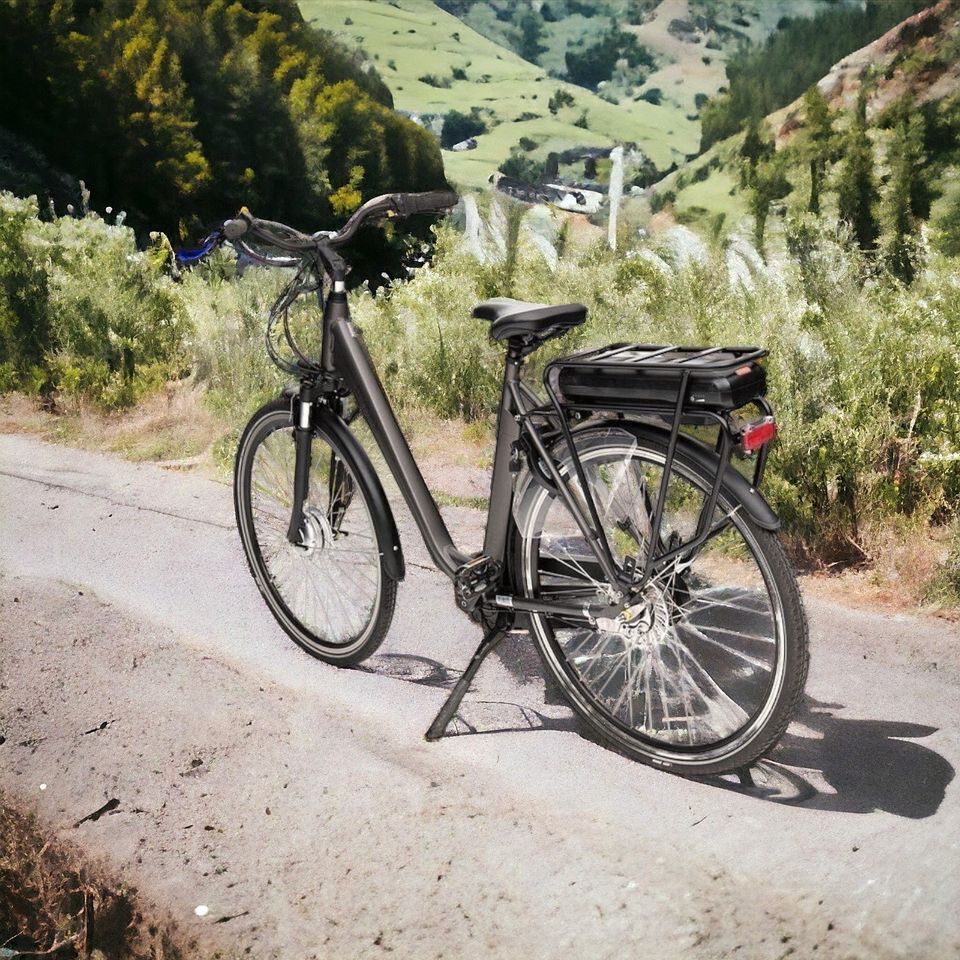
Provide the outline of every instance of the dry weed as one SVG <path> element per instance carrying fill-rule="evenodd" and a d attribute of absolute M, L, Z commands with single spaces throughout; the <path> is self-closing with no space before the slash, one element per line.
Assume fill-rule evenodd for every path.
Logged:
<path fill-rule="evenodd" d="M 25 957 L 45 955 L 62 959 L 86 957 L 102 960 L 175 960 L 198 956 L 194 943 L 184 943 L 171 920 L 152 914 L 139 903 L 136 891 L 113 880 L 89 863 L 73 845 L 57 838 L 41 827 L 33 817 L 18 810 L 0 793 L 0 946 Z"/>

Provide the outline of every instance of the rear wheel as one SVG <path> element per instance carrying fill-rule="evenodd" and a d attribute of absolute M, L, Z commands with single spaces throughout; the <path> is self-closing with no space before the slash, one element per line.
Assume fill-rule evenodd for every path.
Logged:
<path fill-rule="evenodd" d="M 237 521 L 250 570 L 273 615 L 291 638 L 313 656 L 338 665 L 354 664 L 371 655 L 379 647 L 391 624 L 397 585 L 384 568 L 384 546 L 378 540 L 371 512 L 371 498 L 358 478 L 361 474 L 350 452 L 320 427 L 314 428 L 308 495 L 304 503 L 304 522 L 296 545 L 287 539 L 293 499 L 295 454 L 294 430 L 289 401 L 281 399 L 263 406 L 253 417 L 242 435 L 236 459 L 234 492 Z"/>
<path fill-rule="evenodd" d="M 691 558 L 682 558 L 654 577 L 623 622 L 604 621 L 592 626 L 580 619 L 532 614 L 531 623 L 546 666 L 574 708 L 605 742 L 635 759 L 686 774 L 715 774 L 745 767 L 769 751 L 783 734 L 804 687 L 808 658 L 807 625 L 797 584 L 778 539 L 755 524 L 741 507 L 724 493 L 714 513 L 713 524 L 727 518 L 726 527 Z M 611 549 L 621 570 L 633 559 L 641 571 L 649 550 L 652 514 L 662 480 L 666 443 L 648 429 L 628 427 L 582 431 L 575 442 Z M 566 507 L 543 486 L 533 483 L 519 493 L 520 573 L 526 596 L 565 602 L 611 602 L 611 589 Z M 713 478 L 679 445 L 669 487 L 658 552 L 691 538 Z M 565 470 L 574 474 L 568 455 Z"/>

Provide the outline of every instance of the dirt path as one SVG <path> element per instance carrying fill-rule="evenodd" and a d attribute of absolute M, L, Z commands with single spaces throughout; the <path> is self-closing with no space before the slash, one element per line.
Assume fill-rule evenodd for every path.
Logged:
<path fill-rule="evenodd" d="M 455 611 L 446 581 L 430 570 L 408 519 L 401 517 L 409 568 L 390 638 L 364 671 L 340 671 L 313 661 L 286 640 L 264 609 L 240 555 L 227 488 L 208 481 L 11 436 L 0 438 L 0 784 L 172 911 L 191 934 L 233 956 L 277 957 L 625 957 L 960 957 L 960 810 L 953 770 L 960 758 L 960 637 L 951 625 L 811 603 L 814 651 L 807 708 L 754 786 L 684 781 L 623 760 L 580 737 L 567 709 L 547 704 L 535 659 L 519 637 L 485 665 L 463 711 L 474 733 L 426 745 L 421 736 L 478 637 Z M 475 514 L 453 510 L 450 523 L 477 537 Z M 73 824 L 115 799 L 100 818 Z"/>

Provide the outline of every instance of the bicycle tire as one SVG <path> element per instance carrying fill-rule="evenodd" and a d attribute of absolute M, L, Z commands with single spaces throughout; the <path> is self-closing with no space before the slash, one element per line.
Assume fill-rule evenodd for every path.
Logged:
<path fill-rule="evenodd" d="M 724 487 L 717 508 L 723 515 L 735 510 L 733 524 L 757 561 L 778 631 L 776 662 L 769 665 L 771 676 L 769 688 L 743 728 L 699 746 L 691 742 L 668 744 L 628 727 L 619 714 L 584 680 L 586 658 L 577 666 L 576 652 L 583 649 L 558 639 L 558 631 L 571 630 L 569 624 L 541 614 L 530 614 L 531 629 L 545 669 L 569 704 L 603 745 L 641 762 L 687 776 L 718 775 L 747 767 L 768 753 L 782 737 L 802 695 L 809 662 L 808 626 L 797 581 L 777 536 L 759 527 Z M 518 584 L 529 599 L 542 594 L 538 568 L 549 565 L 543 560 L 544 518 L 538 515 L 548 501 L 560 502 L 544 487 L 534 482 L 518 488 L 518 536 L 516 540 Z M 629 449 L 637 459 L 662 468 L 668 442 L 664 434 L 632 423 L 615 428 L 589 428 L 576 434 L 575 444 L 590 478 L 590 461 Z M 702 459 L 689 455 L 682 440 L 677 449 L 673 475 L 702 490 L 709 490 L 712 479 L 704 469 Z M 682 652 L 670 653 L 679 674 L 685 668 Z M 570 456 L 560 453 L 565 472 L 573 476 Z M 626 685 L 632 684 L 630 666 L 633 654 L 627 652 Z M 708 628 L 701 623 L 694 628 L 709 641 Z M 656 700 L 656 693 L 648 691 L 643 699 Z M 677 636 L 687 628 L 675 626 Z M 638 658 L 658 656 L 640 652 Z M 663 640 L 663 648 L 677 642 Z"/>
<path fill-rule="evenodd" d="M 234 501 L 238 528 L 249 569 L 271 613 L 290 638 L 312 656 L 337 666 L 350 666 L 367 658 L 379 647 L 389 630 L 396 603 L 397 582 L 387 572 L 383 559 L 387 545 L 382 543 L 370 518 L 372 498 L 364 486 L 361 472 L 351 451 L 319 427 L 314 427 L 310 491 L 304 506 L 306 523 L 315 524 L 313 553 L 284 541 L 293 486 L 294 431 L 289 399 L 280 398 L 264 405 L 250 419 L 241 437 L 236 455 L 234 477 Z M 291 469 L 277 481 L 277 509 L 265 510 L 254 498 L 268 495 L 253 489 L 259 454 L 262 458 L 269 441 L 271 457 L 284 456 Z M 317 587 L 322 601 L 311 606 L 292 597 L 278 573 L 280 556 L 289 557 L 292 568 L 301 563 L 304 577 Z M 349 500 L 334 532 L 331 515 L 341 513 L 341 500 Z M 339 490 L 349 487 L 349 496 L 334 492 L 330 477 L 338 478 Z M 272 539 L 277 551 L 272 557 L 265 555 L 264 543 Z M 360 613 L 351 612 L 348 594 L 352 588 Z M 362 547 L 337 548 L 349 536 Z M 322 445 L 330 450 L 324 473 L 324 458 L 317 455 Z M 347 569 L 358 565 L 358 556 L 363 565 L 361 577 Z M 345 516 L 352 511 L 349 531 L 342 529 Z M 328 487 L 327 502 L 324 506 L 323 485 Z M 325 551 L 327 567 L 321 571 Z M 303 565 L 313 560 L 312 568 Z"/>

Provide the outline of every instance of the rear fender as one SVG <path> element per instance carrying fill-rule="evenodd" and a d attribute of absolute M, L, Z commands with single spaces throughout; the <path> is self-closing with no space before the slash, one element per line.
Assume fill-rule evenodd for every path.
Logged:
<path fill-rule="evenodd" d="M 762 529 L 773 532 L 780 528 L 781 522 L 761 493 L 740 473 L 732 466 L 728 465 L 724 472 L 720 496 L 740 502 L 752 520 Z M 709 476 L 715 475 L 719 467 L 720 456 L 710 447 L 684 433 L 678 439 L 678 448 Z M 639 441 L 646 440 L 665 451 L 669 442 L 670 432 L 650 425 L 616 421 L 615 428 L 627 430 L 636 436 Z"/>
<path fill-rule="evenodd" d="M 781 522 L 761 493 L 737 470 L 728 465 L 723 475 L 721 496 L 742 504 L 744 510 L 759 527 L 772 532 L 780 528 Z M 639 443 L 665 453 L 669 442 L 670 432 L 649 424 L 632 421 L 612 421 L 601 426 L 595 423 L 584 426 L 574 431 L 574 442 L 578 447 L 610 431 L 627 432 Z M 719 456 L 712 448 L 682 433 L 678 439 L 678 449 L 708 476 L 715 475 L 719 467 Z M 531 471 L 518 480 L 516 503 L 521 514 L 526 500 L 525 493 L 531 482 L 541 483 L 536 473 Z M 565 440 L 560 439 L 552 450 L 561 463 L 568 459 Z M 517 520 L 518 527 L 523 528 L 526 518 L 520 515 Z"/>

